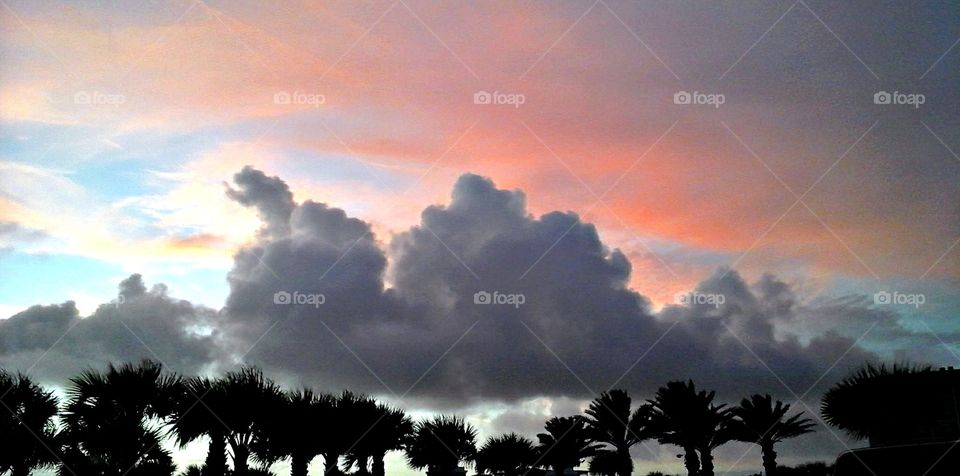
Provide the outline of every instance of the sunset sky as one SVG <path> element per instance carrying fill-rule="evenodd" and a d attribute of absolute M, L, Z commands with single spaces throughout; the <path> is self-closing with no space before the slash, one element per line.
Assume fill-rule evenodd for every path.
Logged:
<path fill-rule="evenodd" d="M 334 390 L 347 386 L 401 404 L 420 416 L 446 410 L 468 415 L 485 436 L 504 430 L 534 435 L 548 416 L 575 413 L 599 391 L 618 383 L 641 401 L 667 380 L 693 378 L 731 403 L 751 392 L 768 392 L 815 412 L 820 393 L 863 361 L 904 360 L 960 366 L 960 7 L 946 2 L 743 1 L 739 2 L 423 2 L 418 0 L 329 2 L 178 1 L 61 3 L 1 0 L 0 19 L 0 366 L 27 371 L 53 387 L 80 368 L 148 356 L 186 373 L 216 372 L 245 363 L 258 365 L 282 383 Z M 782 461 L 831 460 L 851 442 L 821 426 L 816 435 L 784 445 Z M 639 471 L 680 470 L 674 449 L 653 444 L 635 453 Z M 749 471 L 758 465 L 759 451 L 733 444 L 718 456 L 718 469 Z M 472 294 L 483 290 L 525 294 L 522 308 L 475 307 Z M 323 307 L 275 306 L 269 296 L 296 290 L 326 295 Z M 726 296 L 721 306 L 679 303 L 677 295 L 690 292 Z M 203 447 L 177 451 L 181 464 L 203 458 Z M 387 474 L 410 474 L 396 454 Z M 684 93 L 717 103 L 681 104 Z"/>

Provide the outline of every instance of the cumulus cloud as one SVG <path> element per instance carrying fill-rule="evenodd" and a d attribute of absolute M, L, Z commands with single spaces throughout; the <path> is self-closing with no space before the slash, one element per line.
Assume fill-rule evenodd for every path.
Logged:
<path fill-rule="evenodd" d="M 341 210 L 311 201 L 295 204 L 286 185 L 276 177 L 267 177 L 259 171 L 246 167 L 233 178 L 240 190 L 228 189 L 228 194 L 242 204 L 256 208 L 265 223 L 257 242 L 240 250 L 235 257 L 235 265 L 228 275 L 231 290 L 224 309 L 235 358 L 243 358 L 296 375 L 318 376 L 315 369 L 327 367 L 331 361 L 340 360 L 333 346 L 317 342 L 318 337 L 331 337 L 322 322 L 345 333 L 356 332 L 374 322 L 383 322 L 387 307 L 382 278 L 387 259 L 377 245 L 368 224 L 348 216 Z M 300 296 L 310 296 L 317 301 L 307 305 L 284 301 L 282 295 L 294 302 Z"/>
<path fill-rule="evenodd" d="M 234 177 L 238 190 L 228 187 L 227 196 L 243 205 L 256 209 L 263 223 L 261 234 L 268 237 L 281 235 L 289 230 L 289 222 L 290 216 L 295 206 L 292 193 L 286 183 L 276 177 L 268 177 L 262 172 L 247 166 Z"/>
<path fill-rule="evenodd" d="M 691 378 L 738 399 L 749 379 L 751 389 L 789 396 L 780 378 L 799 394 L 819 379 L 838 360 L 834 373 L 878 356 L 855 345 L 850 334 L 825 331 L 807 338 L 778 332 L 778 326 L 817 312 L 801 301 L 789 284 L 767 275 L 751 286 L 735 271 L 722 268 L 699 285 L 695 293 L 724 295 L 720 306 L 694 303 L 653 313 L 646 298 L 628 287 L 632 266 L 621 251 L 604 246 L 595 227 L 569 212 L 551 212 L 535 218 L 527 210 L 523 192 L 499 189 L 489 179 L 467 173 L 454 184 L 450 204 L 425 208 L 420 224 L 381 245 L 365 223 L 335 208 L 308 201 L 296 205 L 280 179 L 246 168 L 234 178 L 239 190 L 227 193 L 262 214 L 265 230 L 254 243 L 240 251 L 230 275 L 231 291 L 224 312 L 233 353 L 291 379 L 333 388 L 347 386 L 369 392 L 406 394 L 431 406 L 464 406 L 480 401 L 514 401 L 542 396 L 585 398 L 614 384 L 646 396 L 668 379 Z M 522 305 L 475 304 L 477 292 L 524 296 Z M 277 292 L 325 296 L 323 305 L 274 302 Z M 886 318 L 864 306 L 851 306 L 844 312 L 879 319 Z"/>
<path fill-rule="evenodd" d="M 247 166 L 226 187 L 227 196 L 257 213 L 263 225 L 250 243 L 237 251 L 227 279 L 231 291 L 219 312 L 172 297 L 162 283 L 149 287 L 137 273 L 119 283 L 117 299 L 82 318 L 73 302 L 34 306 L 0 322 L 0 367 L 31 371 L 43 381 L 60 384 L 82 367 L 152 357 L 183 373 L 218 372 L 241 363 L 258 365 L 284 384 L 335 391 L 345 387 L 385 397 L 418 411 L 458 411 L 470 415 L 486 432 L 517 431 L 533 436 L 548 416 L 577 413 L 596 393 L 611 387 L 627 388 L 638 402 L 669 380 L 694 379 L 700 387 L 717 390 L 721 401 L 734 402 L 751 392 L 768 392 L 788 402 L 801 395 L 812 410 L 820 394 L 853 366 L 893 356 L 938 362 L 947 356 L 933 352 L 935 336 L 909 328 L 895 310 L 873 306 L 866 296 L 811 301 L 793 285 L 769 274 L 749 283 L 735 270 L 721 267 L 688 292 L 686 300 L 654 312 L 647 298 L 629 287 L 633 270 L 624 254 L 605 245 L 595 227 L 570 211 L 531 215 L 522 191 L 499 189 L 490 179 L 468 173 L 455 182 L 449 203 L 424 208 L 419 224 L 383 242 L 373 233 L 371 225 L 327 204 L 307 200 L 297 203 L 284 181 Z M 799 441 L 804 457 L 832 458 L 843 446 L 826 431 Z M 636 452 L 648 464 L 672 459 L 664 448 Z M 737 445 L 725 447 L 717 456 L 735 461 L 745 449 Z M 484 292 L 510 303 L 477 304 Z"/>
<path fill-rule="evenodd" d="M 308 200 L 297 203 L 284 181 L 247 166 L 227 186 L 227 196 L 259 213 L 263 227 L 251 243 L 237 251 L 228 279 L 230 294 L 219 312 L 172 298 L 163 284 L 149 289 L 138 274 L 121 282 L 117 301 L 100 306 L 90 317 L 80 317 L 73 303 L 33 307 L 0 323 L 0 365 L 27 368 L 53 345 L 36 369 L 46 374 L 65 376 L 81 365 L 148 357 L 160 359 L 179 371 L 196 372 L 245 362 L 260 365 L 283 381 L 334 390 L 345 387 L 376 394 L 396 394 L 430 408 L 466 407 L 481 402 L 515 402 L 541 398 L 590 399 L 594 393 L 616 385 L 646 397 L 667 380 L 691 378 L 733 400 L 747 391 L 765 391 L 787 398 L 810 389 L 811 398 L 848 368 L 880 357 L 854 340 L 870 327 L 908 349 L 920 338 L 903 326 L 896 313 L 876 309 L 860 297 L 809 303 L 791 284 L 766 275 L 751 285 L 733 269 L 720 268 L 691 291 L 690 296 L 722 296 L 722 301 L 695 299 L 654 312 L 645 296 L 630 288 L 631 264 L 621 251 L 605 246 L 595 227 L 570 211 L 530 215 L 522 191 L 498 189 L 490 179 L 467 173 L 455 183 L 449 204 L 426 207 L 417 226 L 381 242 L 367 223 L 329 205 Z M 511 303 L 476 304 L 485 292 Z"/>
<path fill-rule="evenodd" d="M 50 305 L 35 305 L 0 322 L 0 367 L 32 372 L 43 380 L 59 384 L 82 368 L 90 366 L 101 367 L 110 362 L 138 360 L 146 358 L 160 360 L 174 370 L 191 373 L 198 372 L 218 359 L 216 341 L 219 334 L 216 311 L 170 297 L 165 286 L 159 283 L 148 290 L 139 274 L 133 274 L 119 284 L 118 298 L 113 302 L 100 305 L 90 316 L 81 317 L 73 301 Z"/>

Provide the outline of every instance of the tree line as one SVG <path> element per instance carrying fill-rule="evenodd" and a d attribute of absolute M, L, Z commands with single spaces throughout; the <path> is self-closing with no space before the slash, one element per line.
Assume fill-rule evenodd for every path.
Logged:
<path fill-rule="evenodd" d="M 158 362 L 146 361 L 109 366 L 105 371 L 88 369 L 69 380 L 63 402 L 24 374 L 0 373 L 0 475 L 25 476 L 39 468 L 56 468 L 59 476 L 172 476 L 176 470 L 171 453 L 160 445 L 168 437 L 182 447 L 203 437 L 209 442 L 204 465 L 187 468 L 183 476 L 269 475 L 268 466 L 285 459 L 290 462 L 291 476 L 307 476 L 309 463 L 321 457 L 325 476 L 385 476 L 384 459 L 387 452 L 402 451 L 409 466 L 433 476 L 462 475 L 461 464 L 471 464 L 478 474 L 496 476 L 544 476 L 548 470 L 559 476 L 589 460 L 589 473 L 599 476 L 630 476 L 634 470 L 630 449 L 647 440 L 680 447 L 688 476 L 714 476 L 713 451 L 731 441 L 751 442 L 760 446 L 765 476 L 777 473 L 775 444 L 813 431 L 814 423 L 800 412 L 790 415 L 790 406 L 767 395 L 753 395 L 732 406 L 716 402 L 715 392 L 698 389 L 692 381 L 672 381 L 659 388 L 652 398 L 634 406 L 627 391 L 616 389 L 604 392 L 590 403 L 584 414 L 549 418 L 535 440 L 513 433 L 495 435 L 478 446 L 476 429 L 459 416 L 443 415 L 414 422 L 403 410 L 347 390 L 337 394 L 319 393 L 310 389 L 284 390 L 256 368 L 248 367 L 214 378 L 181 376 L 164 370 Z"/>

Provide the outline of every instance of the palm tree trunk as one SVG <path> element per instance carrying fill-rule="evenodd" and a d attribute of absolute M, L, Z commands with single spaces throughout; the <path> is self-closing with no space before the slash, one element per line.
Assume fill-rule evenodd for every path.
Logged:
<path fill-rule="evenodd" d="M 700 462 L 697 454 L 695 448 L 691 447 L 684 447 L 684 465 L 687 471 L 687 476 L 699 476 L 700 470 Z"/>
<path fill-rule="evenodd" d="M 238 476 L 245 475 L 248 469 L 248 462 L 250 451 L 244 444 L 231 444 L 234 455 L 234 473 Z"/>
<path fill-rule="evenodd" d="M 308 462 L 307 457 L 303 454 L 299 452 L 294 452 L 291 456 L 291 476 L 308 476 Z"/>
<path fill-rule="evenodd" d="M 226 441 L 223 435 L 219 433 L 211 433 L 208 451 L 203 467 L 202 472 L 203 476 L 224 476 L 226 472 Z"/>
<path fill-rule="evenodd" d="M 375 454 L 372 458 L 372 476 L 385 476 L 385 467 L 384 462 L 385 454 Z"/>
<path fill-rule="evenodd" d="M 761 444 L 762 460 L 764 471 L 764 476 L 775 476 L 777 472 L 777 466 L 776 459 L 777 453 L 774 451 L 773 444 Z"/>
<path fill-rule="evenodd" d="M 714 476 L 714 466 L 712 453 L 709 448 L 705 448 L 700 451 L 701 465 L 701 469 L 700 476 Z"/>
<path fill-rule="evenodd" d="M 620 476 L 631 476 L 633 471 L 633 465 L 631 457 L 629 452 L 629 448 L 624 449 L 618 448 L 617 451 L 618 458 L 617 475 Z"/>

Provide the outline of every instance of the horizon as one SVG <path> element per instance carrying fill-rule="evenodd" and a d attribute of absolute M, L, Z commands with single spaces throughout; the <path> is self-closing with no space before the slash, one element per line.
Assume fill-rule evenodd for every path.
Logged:
<path fill-rule="evenodd" d="M 181 0 L 137 5 L 2 0 L 0 25 L 0 369 L 23 371 L 62 397 L 66 380 L 81 370 L 148 358 L 185 375 L 218 375 L 243 365 L 256 365 L 285 388 L 352 389 L 406 409 L 416 419 L 443 413 L 463 415 L 485 438 L 512 430 L 534 439 L 549 417 L 580 414 L 603 389 L 624 388 L 640 403 L 668 381 L 691 379 L 732 406 L 748 395 L 768 393 L 818 422 L 817 432 L 778 444 L 780 463 L 833 462 L 839 453 L 866 444 L 824 424 L 819 413 L 823 392 L 866 363 L 906 362 L 960 368 L 960 46 L 960 5 L 929 2 L 843 3 L 807 0 L 733 3 L 588 1 L 448 4 L 408 0 L 333 3 Z M 716 449 L 717 474 L 753 475 L 761 470 L 759 448 L 733 442 Z M 683 472 L 677 448 L 653 442 L 632 452 L 637 474 Z M 165 441 L 180 469 L 204 459 L 206 443 L 177 448 Z M 417 475 L 395 451 L 387 457 L 387 475 Z M 290 473 L 286 461 L 274 473 Z"/>

